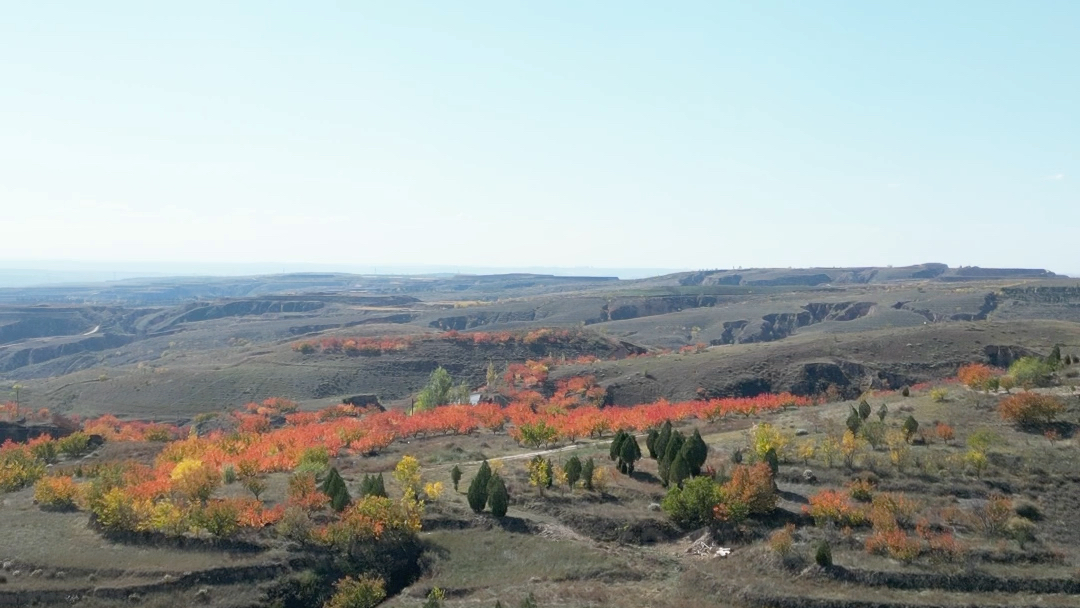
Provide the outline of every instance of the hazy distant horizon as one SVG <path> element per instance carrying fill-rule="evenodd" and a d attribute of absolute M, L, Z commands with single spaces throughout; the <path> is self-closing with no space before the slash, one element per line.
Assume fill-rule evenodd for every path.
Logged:
<path fill-rule="evenodd" d="M 217 277 L 268 275 L 292 273 L 343 273 L 363 275 L 379 274 L 394 275 L 473 274 L 481 275 L 515 273 L 547 274 L 557 276 L 582 276 L 615 277 L 624 280 L 645 278 L 687 271 L 716 269 L 716 267 L 672 268 L 581 266 L 480 266 L 433 264 L 383 264 L 379 265 L 278 262 L 194 262 L 70 261 L 58 260 L 11 261 L 0 260 L 0 288 L 20 288 L 46 285 L 92 283 L 141 279 L 208 276 Z M 1045 269 L 1064 277 L 1080 277 L 1080 271 L 1067 272 L 1050 267 Z M 769 268 L 765 264 L 744 268 Z M 875 266 L 868 264 L 849 267 Z"/>

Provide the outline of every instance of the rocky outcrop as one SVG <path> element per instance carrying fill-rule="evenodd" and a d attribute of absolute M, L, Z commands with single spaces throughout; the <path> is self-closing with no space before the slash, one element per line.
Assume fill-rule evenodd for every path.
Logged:
<path fill-rule="evenodd" d="M 11 348 L 4 352 L 0 353 L 0 372 L 4 372 L 66 356 L 80 353 L 101 351 L 126 345 L 135 340 L 134 336 L 114 334 L 98 334 L 81 338 L 57 343 L 38 346 L 19 348 Z"/>
<path fill-rule="evenodd" d="M 774 341 L 788 337 L 800 328 L 827 321 L 845 322 L 864 317 L 873 311 L 875 302 L 841 302 L 839 303 L 809 303 L 799 312 L 766 314 L 759 322 L 754 323 L 744 320 L 725 322 L 721 337 L 710 341 L 712 345 Z"/>

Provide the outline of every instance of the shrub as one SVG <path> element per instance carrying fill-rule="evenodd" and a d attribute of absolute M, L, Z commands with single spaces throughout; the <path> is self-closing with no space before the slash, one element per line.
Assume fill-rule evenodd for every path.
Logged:
<path fill-rule="evenodd" d="M 795 525 L 789 523 L 783 528 L 774 531 L 769 537 L 768 542 L 771 549 L 783 559 L 790 555 L 794 544 L 794 535 Z"/>
<path fill-rule="evenodd" d="M 935 433 L 939 439 L 947 443 L 951 441 L 955 438 L 955 431 L 950 425 L 940 422 L 939 421 L 935 427 Z"/>
<path fill-rule="evenodd" d="M 1022 550 L 1026 543 L 1034 540 L 1035 524 L 1027 518 L 1016 516 L 1009 519 L 1005 525 L 1005 530 L 1013 539 L 1017 541 Z"/>
<path fill-rule="evenodd" d="M 451 478 L 455 492 L 459 491 L 458 490 L 460 481 L 462 477 L 463 473 L 459 466 L 455 465 L 450 472 Z"/>
<path fill-rule="evenodd" d="M 751 435 L 751 448 L 758 459 L 764 459 L 767 453 L 772 448 L 781 459 L 786 460 L 788 446 L 792 443 L 793 436 L 789 433 L 784 432 L 768 423 L 759 423 L 752 428 Z"/>
<path fill-rule="evenodd" d="M 834 523 L 838 525 L 851 526 L 860 524 L 866 519 L 863 510 L 852 505 L 848 494 L 844 492 L 830 489 L 826 489 L 808 498 L 809 505 L 802 508 L 807 513 L 814 519 L 816 526 L 822 526 L 828 523 Z"/>
<path fill-rule="evenodd" d="M 948 397 L 948 390 L 944 388 L 935 388 L 930 390 L 930 395 L 932 402 L 937 403 L 941 403 L 946 401 Z"/>
<path fill-rule="evenodd" d="M 1055 396 L 1029 392 L 1025 392 L 1004 398 L 999 405 L 999 412 L 1003 419 L 1025 426 L 1051 423 L 1054 418 L 1065 410 L 1065 404 Z"/>
<path fill-rule="evenodd" d="M 1001 376 L 998 380 L 1000 388 L 1006 391 L 1007 393 L 1011 391 L 1011 389 L 1015 387 L 1016 383 L 1015 379 L 1012 376 L 1007 375 Z"/>
<path fill-rule="evenodd" d="M 828 541 L 822 540 L 817 546 L 815 553 L 815 561 L 820 567 L 827 568 L 832 566 L 832 558 L 831 547 Z"/>
<path fill-rule="evenodd" d="M 276 532 L 281 536 L 295 541 L 306 542 L 310 540 L 314 525 L 309 515 L 307 510 L 297 506 L 291 506 L 286 508 L 281 519 L 276 525 Z"/>
<path fill-rule="evenodd" d="M 871 501 L 873 497 L 874 484 L 870 481 L 866 479 L 855 479 L 848 486 L 851 498 L 857 501 L 867 503 Z"/>
<path fill-rule="evenodd" d="M 741 513 L 753 515 L 771 513 L 775 507 L 778 500 L 771 470 L 768 464 L 761 463 L 751 466 L 736 466 L 729 481 L 719 488 L 723 507 L 718 514 L 720 519 L 731 519 L 738 522 Z"/>
<path fill-rule="evenodd" d="M 244 478 L 243 487 L 251 493 L 258 500 L 263 492 L 267 489 L 267 485 L 265 481 L 257 477 Z"/>
<path fill-rule="evenodd" d="M 86 453 L 89 449 L 89 435 L 81 431 L 77 431 L 57 441 L 57 447 L 60 452 L 70 457 L 77 457 Z"/>
<path fill-rule="evenodd" d="M 1042 518 L 1042 514 L 1038 507 L 1034 504 L 1029 502 L 1021 502 L 1015 506 L 1015 513 L 1019 516 L 1032 521 L 1040 521 Z"/>
<path fill-rule="evenodd" d="M 594 489 L 595 471 L 596 473 L 595 465 L 593 460 L 590 456 L 582 465 L 581 478 L 585 489 L 590 491 Z"/>
<path fill-rule="evenodd" d="M 992 494 L 988 499 L 985 505 L 975 513 L 985 533 L 989 536 L 1001 535 L 1006 529 L 1006 526 L 1013 512 L 1012 504 L 1011 500 L 1000 494 Z"/>
<path fill-rule="evenodd" d="M 681 488 L 675 485 L 670 488 L 665 497 L 661 502 L 661 507 L 676 525 L 688 529 L 699 527 L 710 523 L 714 516 L 714 509 L 723 499 L 719 486 L 711 479 L 707 477 L 696 477 L 686 481 Z"/>
<path fill-rule="evenodd" d="M 332 597 L 324 604 L 324 608 L 374 608 L 386 597 L 385 584 L 381 578 L 366 575 L 359 578 L 346 577 L 338 581 L 335 585 L 335 591 Z"/>
<path fill-rule="evenodd" d="M 871 553 L 885 554 L 904 563 L 909 563 L 915 560 L 920 554 L 922 550 L 922 544 L 919 539 L 911 536 L 900 528 L 894 528 L 889 530 L 876 532 L 866 539 L 866 550 Z"/>
<path fill-rule="evenodd" d="M 198 513 L 197 520 L 200 526 L 206 529 L 209 533 L 218 538 L 229 538 L 239 529 L 239 518 L 240 514 L 238 506 L 232 500 L 215 500 L 210 502 Z"/>
<path fill-rule="evenodd" d="M 78 488 L 71 476 L 51 476 L 42 478 L 34 485 L 34 500 L 40 507 L 55 509 L 73 509 L 79 492 Z"/>
<path fill-rule="evenodd" d="M 34 483 L 45 474 L 45 463 L 35 458 L 28 447 L 24 445 L 9 444 L 0 446 L 0 491 L 5 492 L 17 490 Z"/>
<path fill-rule="evenodd" d="M 902 388 L 901 393 L 903 397 L 909 397 L 910 395 L 910 388 L 906 385 Z"/>

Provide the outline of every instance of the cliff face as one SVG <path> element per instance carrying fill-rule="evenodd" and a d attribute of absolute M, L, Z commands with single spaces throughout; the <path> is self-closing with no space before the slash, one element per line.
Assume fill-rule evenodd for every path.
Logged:
<path fill-rule="evenodd" d="M 854 320 L 870 314 L 875 306 L 874 302 L 843 302 L 839 303 L 811 303 L 804 306 L 802 311 L 790 313 L 774 313 L 765 315 L 758 321 L 752 322 L 744 320 L 723 323 L 724 330 L 720 338 L 710 341 L 714 345 L 772 341 L 788 337 L 800 328 L 827 321 L 837 321 L 842 322 Z"/>

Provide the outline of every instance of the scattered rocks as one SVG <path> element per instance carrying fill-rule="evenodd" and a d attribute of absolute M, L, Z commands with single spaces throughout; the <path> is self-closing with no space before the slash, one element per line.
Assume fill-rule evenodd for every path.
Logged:
<path fill-rule="evenodd" d="M 8 571 L 14 568 L 14 562 L 13 562 L 9 560 L 8 561 L 4 561 L 1 565 L 0 563 L 0 569 L 5 570 L 3 571 Z"/>
<path fill-rule="evenodd" d="M 170 574 L 166 574 L 161 579 L 165 582 L 170 582 L 174 580 L 176 578 L 172 575 Z"/>
<path fill-rule="evenodd" d="M 802 477 L 805 483 L 817 483 L 817 478 L 814 472 L 809 469 L 805 469 L 802 474 Z"/>
<path fill-rule="evenodd" d="M 136 593 L 132 593 L 127 598 L 129 602 L 133 603 L 137 603 L 141 602 L 143 598 L 140 594 Z"/>
<path fill-rule="evenodd" d="M 31 571 L 29 575 L 32 579 L 33 578 L 41 577 L 44 573 L 42 569 L 36 569 L 32 571 Z"/>
<path fill-rule="evenodd" d="M 97 575 L 94 573 L 92 573 L 87 576 L 87 581 L 91 583 L 93 583 L 97 581 Z"/>
<path fill-rule="evenodd" d="M 661 505 L 658 503 L 653 502 L 655 503 L 650 503 L 648 506 L 648 510 L 653 511 L 657 511 L 655 512 L 661 511 Z"/>
<path fill-rule="evenodd" d="M 66 578 L 66 572 L 62 571 L 56 571 L 53 575 L 54 579 L 59 579 L 61 580 Z"/>
<path fill-rule="evenodd" d="M 210 598 L 210 589 L 207 587 L 200 587 L 195 594 L 195 599 L 201 602 L 209 602 Z"/>
<path fill-rule="evenodd" d="M 11 575 L 13 578 L 17 577 L 21 575 L 21 570 L 16 570 L 18 569 L 11 571 Z"/>
<path fill-rule="evenodd" d="M 809 431 L 803 428 L 799 428 L 795 430 L 795 435 L 798 436 L 804 436 L 809 435 Z"/>

